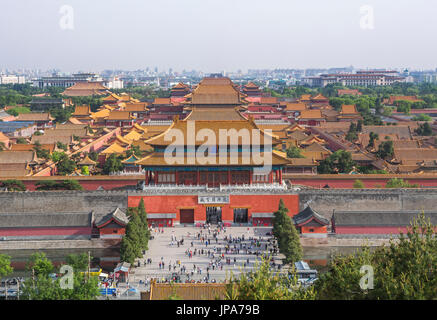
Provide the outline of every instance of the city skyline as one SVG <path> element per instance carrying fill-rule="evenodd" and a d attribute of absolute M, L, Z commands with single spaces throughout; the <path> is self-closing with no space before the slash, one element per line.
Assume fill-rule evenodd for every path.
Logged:
<path fill-rule="evenodd" d="M 437 24 L 433 18 L 433 6 L 424 1 L 381 1 L 354 1 L 334 0 L 329 2 L 313 0 L 302 3 L 277 0 L 266 6 L 264 2 L 243 0 L 233 3 L 228 2 L 188 0 L 184 1 L 168 0 L 146 4 L 136 0 L 120 1 L 95 1 L 91 3 L 81 0 L 71 2 L 48 0 L 35 2 L 23 0 L 19 2 L 5 1 L 0 16 L 0 40 L 8 45 L 0 55 L 0 69 L 59 69 L 65 72 L 88 71 L 101 71 L 107 69 L 137 70 L 152 66 L 162 70 L 200 70 L 206 73 L 255 69 L 291 69 L 324 68 L 352 65 L 359 69 L 374 68 L 397 69 L 401 68 L 422 69 L 435 69 L 436 46 L 430 40 Z"/>

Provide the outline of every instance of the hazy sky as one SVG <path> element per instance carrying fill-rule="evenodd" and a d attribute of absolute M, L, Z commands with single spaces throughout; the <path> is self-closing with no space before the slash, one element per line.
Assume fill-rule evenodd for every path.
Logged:
<path fill-rule="evenodd" d="M 0 0 L 0 68 L 58 68 L 64 71 L 100 71 L 104 69 L 140 69 L 157 66 L 161 70 L 171 67 L 176 71 L 196 69 L 208 72 L 246 70 L 250 68 L 294 68 L 339 67 L 352 65 L 356 67 L 406 67 L 418 69 L 436 68 L 437 46 L 436 36 L 437 26 L 437 1 L 431 0 L 209 0 Z M 372 6 L 374 15 L 374 29 L 364 29 L 359 26 L 366 13 L 359 12 L 362 6 Z M 60 28 L 60 20 L 68 21 L 60 11 L 62 5 L 69 5 L 73 10 L 74 30 Z"/>

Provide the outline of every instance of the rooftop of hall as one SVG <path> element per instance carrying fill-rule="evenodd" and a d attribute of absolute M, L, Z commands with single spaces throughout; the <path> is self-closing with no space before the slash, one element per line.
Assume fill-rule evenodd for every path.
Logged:
<path fill-rule="evenodd" d="M 228 133 L 227 140 L 229 146 L 232 138 L 229 134 L 232 130 L 236 130 L 238 132 L 242 132 L 239 130 L 247 130 L 249 135 L 253 134 L 253 130 L 259 130 L 260 136 L 260 143 L 264 145 L 270 139 L 273 146 L 281 143 L 281 141 L 275 137 L 259 129 L 252 119 L 247 120 L 242 118 L 235 120 L 205 120 L 187 121 L 191 119 L 180 120 L 177 116 L 172 124 L 163 132 L 145 141 L 148 144 L 156 146 L 166 146 L 172 143 L 171 141 L 167 141 L 166 137 L 172 129 L 177 130 L 183 133 L 185 143 L 188 136 L 188 129 L 193 128 L 196 134 L 203 129 L 210 130 L 218 137 L 225 132 Z M 244 139 L 240 136 L 238 138 L 238 144 L 241 145 Z M 203 141 L 199 141 L 196 139 L 195 144 L 200 145 L 204 143 Z"/>

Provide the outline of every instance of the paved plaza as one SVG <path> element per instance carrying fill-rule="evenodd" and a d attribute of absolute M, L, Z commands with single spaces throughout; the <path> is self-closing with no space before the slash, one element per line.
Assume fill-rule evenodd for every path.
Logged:
<path fill-rule="evenodd" d="M 243 271 L 251 271 L 255 265 L 256 261 L 261 261 L 261 254 L 269 253 L 273 247 L 272 236 L 265 235 L 271 231 L 271 227 L 228 227 L 217 234 L 217 241 L 213 236 L 218 226 L 211 226 L 210 230 L 198 227 L 182 227 L 164 228 L 164 233 L 158 233 L 158 229 L 153 231 L 154 239 L 149 241 L 149 249 L 140 261 L 141 266 L 134 268 L 129 280 L 131 285 L 147 282 L 153 279 L 160 281 L 170 280 L 176 275 L 180 276 L 180 282 L 193 281 L 221 282 L 230 277 L 231 271 L 235 277 Z M 275 265 L 281 265 L 281 255 L 273 255 Z M 176 241 L 184 240 L 183 245 L 178 246 Z M 191 259 L 187 253 L 187 249 L 193 253 Z M 202 241 L 202 236 L 210 242 L 207 246 L 206 241 Z M 228 254 L 225 250 L 225 245 L 229 245 Z M 229 242 L 230 237 L 237 240 L 233 242 Z M 159 266 L 160 262 L 164 262 L 164 268 Z M 145 264 L 149 258 L 152 263 Z M 230 259 L 230 264 L 226 263 L 226 259 Z M 209 272 L 209 280 L 205 278 Z M 197 235 L 201 232 L 200 239 Z M 172 237 L 174 240 L 172 245 Z"/>

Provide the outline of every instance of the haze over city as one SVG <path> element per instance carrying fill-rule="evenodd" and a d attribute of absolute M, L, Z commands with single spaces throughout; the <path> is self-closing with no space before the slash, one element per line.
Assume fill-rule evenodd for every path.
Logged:
<path fill-rule="evenodd" d="M 359 68 L 388 68 L 435 69 L 436 44 L 433 40 L 437 24 L 434 15 L 437 5 L 428 1 L 389 0 L 373 1 L 344 0 L 322 1 L 315 0 L 301 1 L 274 0 L 269 2 L 257 0 L 220 1 L 183 0 L 145 1 L 135 0 L 120 1 L 114 0 L 63 0 L 21 1 L 3 0 L 0 15 L 0 39 L 3 49 L 0 54 L 0 68 L 15 69 L 22 68 L 59 69 L 65 72 L 88 71 L 98 71 L 106 69 L 127 69 L 132 70 L 157 66 L 160 70 L 171 68 L 176 71 L 196 69 L 206 72 L 216 72 L 266 68 L 320 68 L 352 66 Z M 373 13 L 373 28 L 363 28 L 361 24 L 369 13 L 369 7 Z M 69 14 L 73 29 L 63 28 L 59 24 Z M 61 11 L 62 6 L 68 6 L 72 11 Z"/>

